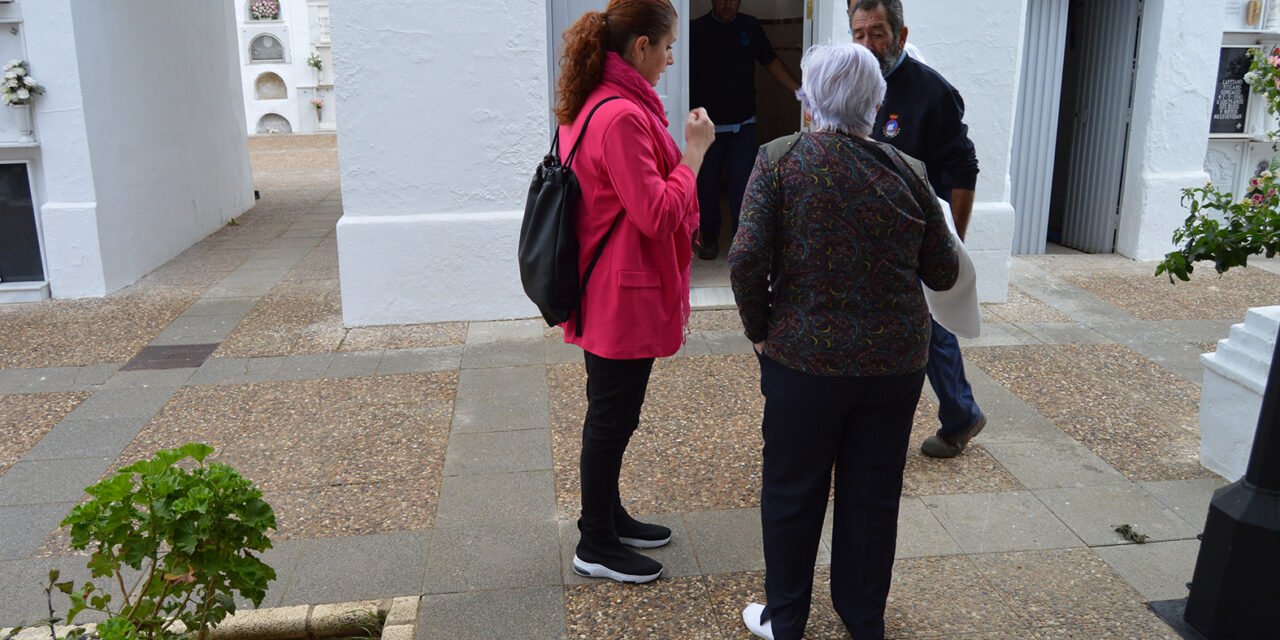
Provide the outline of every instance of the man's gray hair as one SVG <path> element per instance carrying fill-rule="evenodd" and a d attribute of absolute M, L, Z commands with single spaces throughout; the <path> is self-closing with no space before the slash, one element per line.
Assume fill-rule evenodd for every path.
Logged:
<path fill-rule="evenodd" d="M 903 7 L 901 0 L 847 0 L 848 12 L 851 17 L 856 10 L 873 11 L 880 7 L 884 7 L 893 38 L 897 41 L 905 24 Z"/>
<path fill-rule="evenodd" d="M 869 135 L 886 90 L 886 85 L 879 62 L 869 49 L 855 43 L 829 44 L 809 47 L 801 60 L 802 88 L 797 94 L 808 113 L 816 130 L 833 130 L 864 136 Z"/>

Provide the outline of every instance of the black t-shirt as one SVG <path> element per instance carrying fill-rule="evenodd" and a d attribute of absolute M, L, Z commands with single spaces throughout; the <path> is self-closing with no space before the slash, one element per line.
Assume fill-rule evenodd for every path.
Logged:
<path fill-rule="evenodd" d="M 924 162 L 928 171 L 929 182 L 938 196 L 949 202 L 952 188 L 974 190 L 978 170 L 978 163 L 974 146 L 967 134 L 967 125 L 963 124 L 964 103 L 958 91 L 936 71 L 908 56 L 904 56 L 902 62 L 887 78 L 886 94 L 871 133 L 873 139 L 891 144 L 899 150 Z"/>
<path fill-rule="evenodd" d="M 741 123 L 755 115 L 755 63 L 768 66 L 776 57 L 758 19 L 738 12 L 731 22 L 722 22 L 709 13 L 690 22 L 690 88 L 691 108 L 703 107 L 716 125 L 727 125 Z"/>

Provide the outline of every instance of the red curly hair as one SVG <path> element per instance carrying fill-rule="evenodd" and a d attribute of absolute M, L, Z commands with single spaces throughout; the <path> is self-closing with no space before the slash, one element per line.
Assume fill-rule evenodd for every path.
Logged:
<path fill-rule="evenodd" d="M 563 35 L 563 51 L 561 59 L 561 74 L 558 82 L 556 115 L 560 124 L 571 124 L 582 108 L 589 94 L 602 80 L 605 56 L 609 50 L 622 55 L 637 37 L 644 36 L 655 42 L 674 29 L 678 16 L 670 0 L 611 0 L 604 12 L 590 11 L 582 15 Z"/>

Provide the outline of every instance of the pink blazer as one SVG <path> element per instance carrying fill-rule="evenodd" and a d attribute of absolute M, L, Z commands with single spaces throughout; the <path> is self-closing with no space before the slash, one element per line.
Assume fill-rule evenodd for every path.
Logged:
<path fill-rule="evenodd" d="M 696 227 L 698 216 L 695 173 L 685 165 L 668 162 L 662 138 L 669 136 L 641 107 L 625 98 L 626 93 L 605 83 L 592 92 L 574 124 L 560 127 L 560 155 L 566 158 L 588 113 L 600 100 L 616 94 L 624 98 L 605 103 L 595 114 L 571 168 L 581 184 L 583 199 L 577 214 L 576 226 L 580 243 L 580 273 L 584 273 L 593 253 L 619 212 L 626 212 L 611 235 L 591 276 L 583 300 L 583 336 L 576 336 L 577 315 L 564 324 L 565 341 L 596 355 L 617 360 L 671 356 L 683 343 L 684 310 L 688 307 L 688 272 L 692 255 L 690 230 Z"/>

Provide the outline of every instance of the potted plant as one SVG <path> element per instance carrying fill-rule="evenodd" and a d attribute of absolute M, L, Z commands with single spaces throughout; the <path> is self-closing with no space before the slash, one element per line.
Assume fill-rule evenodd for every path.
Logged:
<path fill-rule="evenodd" d="M 323 62 L 321 58 L 318 54 L 318 52 L 313 51 L 307 59 L 306 64 L 315 69 L 317 80 L 317 84 L 319 84 L 322 78 Z"/>
<path fill-rule="evenodd" d="M 27 62 L 22 60 L 11 60 L 4 65 L 3 74 L 2 94 L 4 103 L 13 109 L 16 116 L 20 142 L 34 142 L 31 105 L 35 95 L 43 94 L 44 90 L 29 73 Z"/>
<path fill-rule="evenodd" d="M 252 0 L 250 7 L 250 14 L 254 20 L 278 20 L 280 16 L 280 5 L 279 0 Z"/>

